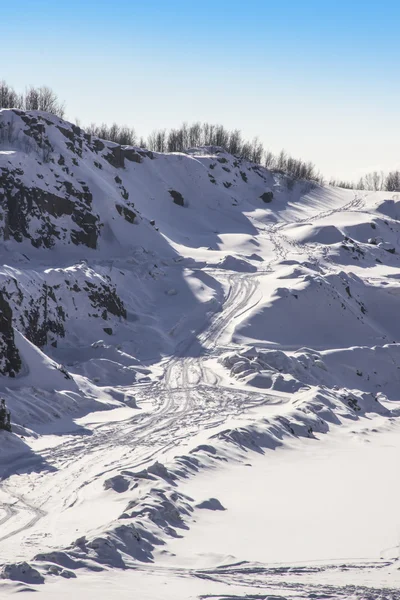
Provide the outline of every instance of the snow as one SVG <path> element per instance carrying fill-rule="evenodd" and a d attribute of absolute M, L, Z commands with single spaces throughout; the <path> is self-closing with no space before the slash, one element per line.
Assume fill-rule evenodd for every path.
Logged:
<path fill-rule="evenodd" d="M 360 423 L 345 426 L 322 439 L 296 440 L 267 457 L 251 457 L 251 462 L 237 466 L 230 465 L 220 470 L 217 478 L 211 473 L 203 473 L 181 487 L 182 491 L 199 502 L 212 492 L 226 509 L 223 515 L 199 512 L 195 516 L 196 522 L 182 540 L 171 541 L 167 546 L 173 557 L 168 561 L 178 566 L 191 564 L 197 568 L 216 566 L 225 562 L 228 555 L 230 561 L 247 561 L 265 564 L 305 564 L 387 559 L 398 557 L 399 550 L 400 520 L 398 514 L 399 480 L 396 476 L 400 447 L 399 424 L 395 421 L 378 417 L 369 419 L 368 425 Z M 240 492 L 239 487 L 246 490 L 245 496 Z M 212 547 L 212 560 L 209 552 Z"/>
<path fill-rule="evenodd" d="M 398 495 L 400 330 L 398 324 L 400 212 L 397 194 L 334 189 L 297 182 L 291 187 L 285 178 L 213 148 L 193 149 L 187 154 L 147 154 L 131 148 L 137 159 L 118 164 L 118 145 L 85 137 L 84 132 L 49 114 L 0 112 L 0 127 L 14 126 L 14 141 L 0 144 L 0 173 L 11 173 L 0 193 L 15 203 L 20 185 L 26 195 L 50 192 L 52 199 L 21 215 L 27 222 L 19 240 L 0 222 L 2 234 L 0 278 L 1 294 L 12 309 L 11 329 L 22 366 L 15 377 L 0 375 L 1 394 L 11 411 L 13 433 L 0 431 L 1 598 L 32 589 L 48 598 L 107 598 L 136 596 L 140 598 L 307 598 L 392 599 L 400 596 Z M 23 132 L 40 122 L 52 147 L 49 162 L 44 161 L 42 148 Z M 96 244 L 72 241 L 85 218 L 99 226 Z M 182 195 L 184 206 L 174 203 L 172 191 Z M 274 195 L 268 204 L 260 198 L 268 190 Z"/>

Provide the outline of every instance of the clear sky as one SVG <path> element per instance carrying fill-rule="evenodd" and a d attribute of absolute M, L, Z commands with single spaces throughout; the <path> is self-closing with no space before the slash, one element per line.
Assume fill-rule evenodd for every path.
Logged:
<path fill-rule="evenodd" d="M 400 39 L 399 32 L 400 0 L 200 0 L 20 0 L 16 2 L 1 0 L 0 5 L 1 35 L 0 76 L 20 91 L 30 84 L 51 86 L 66 103 L 68 118 L 82 123 L 115 121 L 135 127 L 139 135 L 147 135 L 154 128 L 174 127 L 185 121 L 205 120 L 241 130 L 248 139 L 258 135 L 265 147 L 275 152 L 284 148 L 295 156 L 314 161 L 326 176 L 357 178 L 366 171 L 377 169 L 389 170 L 400 166 L 400 84 L 399 69 Z"/>

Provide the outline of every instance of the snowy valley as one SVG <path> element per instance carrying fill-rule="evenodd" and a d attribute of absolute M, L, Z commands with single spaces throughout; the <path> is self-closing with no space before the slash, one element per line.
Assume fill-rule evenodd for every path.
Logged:
<path fill-rule="evenodd" d="M 47 597 L 169 599 L 391 599 L 400 598 L 398 457 L 400 452 L 400 324 L 397 314 L 400 292 L 400 194 L 343 189 L 290 178 L 213 147 L 195 148 L 185 153 L 162 154 L 100 140 L 75 125 L 47 113 L 0 110 L 0 393 L 11 413 L 12 432 L 0 431 L 0 596 L 6 598 L 32 589 Z"/>

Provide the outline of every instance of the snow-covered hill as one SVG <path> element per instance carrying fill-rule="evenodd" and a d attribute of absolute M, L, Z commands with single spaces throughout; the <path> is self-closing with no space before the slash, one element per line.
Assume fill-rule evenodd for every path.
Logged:
<path fill-rule="evenodd" d="M 307 456 L 308 445 L 331 435 L 339 452 L 344 434 L 385 445 L 400 413 L 400 331 L 396 314 L 400 289 L 400 195 L 344 190 L 292 180 L 214 148 L 197 148 L 185 154 L 160 154 L 96 139 L 74 125 L 47 113 L 1 110 L 0 115 L 0 392 L 12 414 L 13 432 L 0 431 L 0 513 L 4 590 L 35 589 L 42 580 L 57 598 L 72 587 L 86 598 L 91 591 L 90 570 L 108 585 L 114 569 L 140 566 L 151 580 L 152 593 L 142 587 L 140 597 L 163 598 L 164 578 L 172 583 L 171 597 L 226 597 L 227 586 L 236 585 L 234 598 L 259 597 L 257 577 L 231 565 L 263 554 L 204 550 L 200 531 L 220 531 L 221 538 L 236 522 L 229 519 L 229 496 L 201 497 L 201 480 L 210 491 L 224 464 L 233 471 L 225 476 L 229 490 L 241 465 L 257 464 L 257 481 L 261 467 L 255 455 L 277 453 L 296 448 L 296 457 Z M 340 576 L 326 588 L 327 566 L 302 584 L 289 572 L 280 589 L 270 563 L 262 573 L 273 593 L 292 598 L 321 593 L 343 598 Z M 374 583 L 378 563 L 389 585 L 395 587 L 396 553 L 380 547 L 380 537 L 361 567 L 328 544 L 326 551 L 354 573 L 366 573 Z M 177 540 L 197 521 L 202 523 L 189 534 L 198 552 L 186 565 Z M 279 562 L 297 560 L 310 567 L 312 544 L 305 553 L 279 553 Z M 177 572 L 190 581 L 208 580 L 210 585 L 178 587 Z M 269 544 L 267 557 L 273 556 L 274 539 L 264 530 L 259 544 Z M 251 499 L 239 485 L 238 502 L 251 512 Z M 256 545 L 257 512 L 248 538 Z M 395 508 L 390 508 L 384 527 L 396 522 Z M 78 574 L 78 582 L 54 583 L 58 576 L 73 578 Z M 396 534 L 388 531 L 384 543 L 397 545 Z M 328 451 L 330 468 L 337 469 L 333 452 Z M 386 465 L 376 460 L 374 474 Z M 326 509 L 334 520 L 335 504 Z M 314 526 L 323 527 L 323 513 Z M 337 527 L 352 527 L 351 520 Z"/>

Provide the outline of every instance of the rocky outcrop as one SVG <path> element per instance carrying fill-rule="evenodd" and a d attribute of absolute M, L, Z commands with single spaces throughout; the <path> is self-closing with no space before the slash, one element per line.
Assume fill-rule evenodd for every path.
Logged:
<path fill-rule="evenodd" d="M 13 345 L 13 326 L 17 329 L 31 342 L 40 348 L 50 345 L 56 347 L 59 340 L 66 336 L 68 325 L 71 329 L 73 319 L 79 327 L 79 320 L 88 320 L 93 319 L 107 321 L 114 318 L 126 318 L 127 314 L 124 304 L 118 295 L 115 286 L 108 276 L 101 277 L 91 269 L 83 269 L 72 274 L 60 269 L 55 279 L 53 272 L 43 274 L 49 281 L 43 283 L 43 275 L 33 271 L 20 282 L 14 277 L 3 278 L 0 289 L 2 305 L 2 329 L 0 330 L 7 346 L 8 363 L 1 369 L 9 374 L 18 372 L 20 366 L 17 360 L 17 352 Z"/>
<path fill-rule="evenodd" d="M 113 167 L 118 168 L 123 168 L 125 164 L 124 159 L 124 152 L 121 146 L 117 145 L 107 149 L 110 151 L 104 155 L 105 160 L 107 160 Z"/>
<path fill-rule="evenodd" d="M 169 190 L 169 193 L 173 199 L 173 202 L 179 206 L 184 206 L 184 199 L 181 193 L 175 190 Z"/>
<path fill-rule="evenodd" d="M 28 187 L 21 177 L 25 174 L 21 168 L 0 168 L 0 235 L 6 240 L 12 238 L 19 243 L 28 238 L 34 247 L 52 248 L 58 240 L 87 245 L 91 248 L 96 248 L 101 225 L 99 216 L 92 212 L 92 195 L 84 182 L 80 184 L 80 190 L 76 188 L 68 181 L 58 180 L 58 194 L 34 186 Z M 66 228 L 64 217 L 70 217 L 71 228 Z"/>
<path fill-rule="evenodd" d="M 132 210 L 127 207 L 120 204 L 117 204 L 116 206 L 118 213 L 124 217 L 126 221 L 127 221 L 132 224 L 134 223 L 136 216 L 136 215 Z"/>
<path fill-rule="evenodd" d="M 266 191 L 268 192 L 264 192 L 260 197 L 261 200 L 265 203 L 270 203 L 273 199 L 273 192 L 271 191 Z"/>
<path fill-rule="evenodd" d="M 129 193 L 115 171 L 124 169 L 125 161 L 140 163 L 154 155 L 150 152 L 132 147 L 122 146 L 96 138 L 86 133 L 79 127 L 46 113 L 28 112 L 17 110 L 1 110 L 0 115 L 0 147 L 11 151 L 0 156 L 0 239 L 21 243 L 28 240 L 34 248 L 50 249 L 57 246 L 71 244 L 96 249 L 103 229 L 109 216 L 108 201 L 116 204 L 118 217 L 131 224 L 140 221 L 138 212 L 132 210 L 133 204 L 128 202 Z M 98 175 L 93 175 L 93 166 L 99 170 Z"/>
<path fill-rule="evenodd" d="M 0 374 L 15 377 L 21 369 L 21 360 L 19 352 L 15 344 L 13 325 L 13 316 L 11 307 L 4 294 L 0 292 Z"/>

